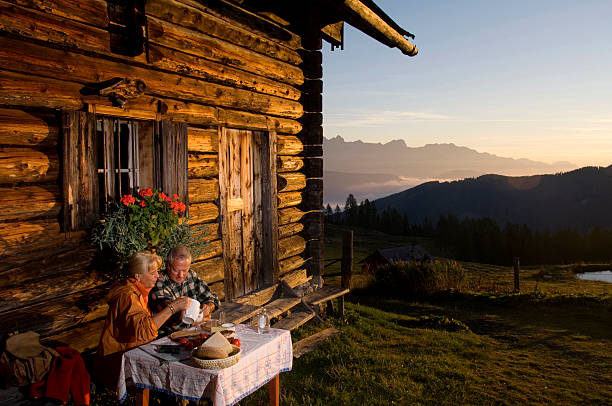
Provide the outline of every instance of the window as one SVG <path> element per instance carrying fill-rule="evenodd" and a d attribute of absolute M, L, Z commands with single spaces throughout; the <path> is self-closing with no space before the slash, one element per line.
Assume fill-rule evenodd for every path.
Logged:
<path fill-rule="evenodd" d="M 111 202 L 118 202 L 123 195 L 136 193 L 143 188 L 152 188 L 156 186 L 154 171 L 154 126 L 152 122 L 113 118 L 114 117 L 96 117 L 97 161 L 99 210 L 99 214 L 105 214 L 109 211 Z"/>
<path fill-rule="evenodd" d="M 107 116 L 97 116 L 92 113 L 76 111 L 64 111 L 63 118 L 62 178 L 64 199 L 63 220 L 65 232 L 88 229 L 93 223 L 110 209 L 111 203 L 119 201 L 122 195 L 135 193 L 144 188 L 159 188 L 170 194 L 178 194 L 187 204 L 187 127 L 185 123 L 133 119 Z"/>

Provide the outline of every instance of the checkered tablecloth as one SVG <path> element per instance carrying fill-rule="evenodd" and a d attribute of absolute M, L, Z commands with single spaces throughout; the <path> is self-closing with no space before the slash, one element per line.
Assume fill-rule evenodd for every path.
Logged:
<path fill-rule="evenodd" d="M 139 347 L 124 353 L 118 388 L 120 402 L 126 398 L 126 379 L 131 379 L 134 385 L 138 387 L 157 390 L 190 400 L 211 399 L 215 406 L 232 405 L 259 388 L 281 372 L 289 371 L 292 367 L 292 345 L 290 333 L 286 330 L 270 329 L 266 334 L 259 334 L 246 325 L 236 325 L 236 336 L 240 339 L 242 352 L 240 360 L 236 365 L 220 370 L 207 370 L 191 366 L 189 360 L 180 361 L 167 361 L 155 356 Z M 168 337 L 155 341 L 147 346 L 169 343 Z"/>

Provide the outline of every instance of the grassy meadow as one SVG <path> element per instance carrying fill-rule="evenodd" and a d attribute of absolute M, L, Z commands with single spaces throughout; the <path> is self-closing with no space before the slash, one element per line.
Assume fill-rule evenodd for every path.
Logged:
<path fill-rule="evenodd" d="M 440 255 L 427 240 L 392 236 L 369 230 L 356 230 L 354 244 L 355 261 L 352 293 L 347 298 L 345 320 L 329 318 L 325 325 L 309 325 L 292 333 L 295 341 L 327 326 L 335 326 L 343 333 L 329 340 L 314 351 L 297 359 L 291 372 L 281 374 L 281 404 L 286 405 L 437 405 L 444 404 L 503 405 L 536 404 L 581 405 L 612 404 L 612 284 L 578 280 L 572 272 L 582 266 L 525 267 L 521 269 L 521 294 L 513 294 L 512 268 L 460 262 L 465 270 L 465 277 L 459 289 L 417 297 L 390 297 L 382 288 L 372 285 L 372 275 L 362 274 L 358 263 L 375 249 L 417 243 L 424 245 L 435 255 Z M 326 230 L 326 259 L 341 257 L 342 227 L 328 226 Z M 266 386 L 239 403 L 248 406 L 267 404 L 268 391 Z M 326 274 L 337 274 L 341 268 L 339 263 L 326 267 Z M 326 278 L 327 283 L 339 283 L 339 276 Z"/>

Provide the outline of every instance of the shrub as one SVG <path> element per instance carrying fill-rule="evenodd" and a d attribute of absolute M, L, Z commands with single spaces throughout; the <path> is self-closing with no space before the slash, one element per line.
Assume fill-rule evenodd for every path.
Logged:
<path fill-rule="evenodd" d="M 433 315 L 423 316 L 420 317 L 412 323 L 412 327 L 424 328 L 428 329 L 449 331 L 450 332 L 457 332 L 470 331 L 470 328 L 466 324 L 459 320 L 447 316 Z"/>
<path fill-rule="evenodd" d="M 465 276 L 465 271 L 457 262 L 450 260 L 438 260 L 431 262 L 400 262 L 394 263 L 378 268 L 376 272 L 376 285 L 387 293 L 396 296 L 403 296 L 407 294 L 418 295 L 429 294 L 438 291 L 454 289 L 459 289 L 462 282 Z"/>

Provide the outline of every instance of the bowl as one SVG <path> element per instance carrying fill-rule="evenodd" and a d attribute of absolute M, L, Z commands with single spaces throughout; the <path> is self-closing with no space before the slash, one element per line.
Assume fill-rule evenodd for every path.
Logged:
<path fill-rule="evenodd" d="M 213 370 L 226 368 L 236 364 L 240 360 L 241 352 L 241 348 L 232 344 L 232 352 L 226 358 L 216 359 L 205 359 L 199 358 L 195 355 L 196 349 L 193 350 L 191 354 L 191 359 L 194 366 L 205 369 L 213 369 Z"/>

